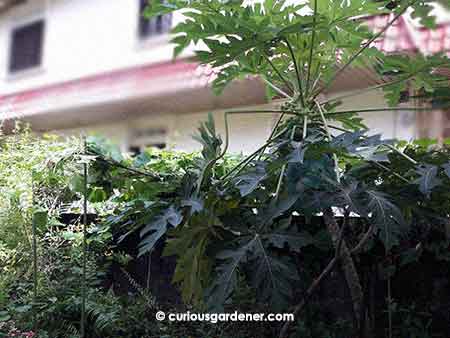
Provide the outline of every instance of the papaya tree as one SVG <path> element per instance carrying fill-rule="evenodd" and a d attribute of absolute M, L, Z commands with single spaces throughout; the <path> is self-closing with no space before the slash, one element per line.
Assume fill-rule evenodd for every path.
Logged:
<path fill-rule="evenodd" d="M 440 71 L 450 66 L 447 55 L 397 55 L 381 53 L 373 44 L 406 12 L 427 27 L 433 28 L 436 20 L 431 16 L 432 2 L 427 0 L 376 1 L 372 0 L 313 0 L 305 1 L 265 0 L 253 2 L 238 0 L 169 0 L 149 5 L 145 14 L 149 17 L 182 10 L 185 20 L 173 28 L 176 57 L 189 46 L 201 43 L 203 47 L 197 49 L 196 58 L 202 64 L 214 67 L 218 74 L 213 85 L 218 94 L 232 81 L 248 76 L 257 76 L 266 83 L 271 98 L 282 99 L 279 107 L 265 110 L 232 110 L 224 114 L 225 136 L 217 134 L 212 117 L 202 125 L 196 137 L 203 147 L 202 153 L 180 184 L 178 191 L 150 222 L 141 229 L 140 254 L 150 252 L 159 240 L 166 240 L 166 254 L 179 256 L 173 282 L 180 284 L 185 301 L 219 310 L 232 298 L 242 277 L 256 291 L 259 300 L 276 309 L 291 310 L 299 316 L 308 300 L 336 266 L 342 268 L 352 305 L 355 336 L 367 337 L 367 315 L 364 307 L 364 292 L 355 260 L 375 242 L 382 243 L 386 256 L 400 246 L 409 232 L 422 220 L 439 219 L 439 230 L 445 232 L 444 220 L 450 211 L 441 202 L 450 198 L 444 187 L 450 176 L 448 152 L 444 149 L 434 151 L 439 155 L 419 153 L 417 145 L 384 139 L 379 135 L 372 135 L 358 114 L 369 111 L 375 114 L 387 110 L 415 110 L 419 108 L 398 106 L 402 94 L 407 88 L 435 108 L 446 108 L 450 97 L 447 78 Z M 272 132 L 264 144 L 229 170 L 217 170 L 226 155 L 229 142 L 229 116 L 233 114 L 276 114 L 278 118 Z M 317 240 L 316 235 L 291 223 L 295 215 L 302 217 L 305 224 L 314 217 L 322 219 L 320 231 L 327 233 L 334 247 L 334 254 L 321 272 L 304 291 L 298 304 L 292 304 L 293 294 L 302 277 L 293 256 Z M 366 67 L 378 76 L 381 84 L 346 94 L 346 98 L 371 90 L 383 91 L 390 108 L 342 109 L 342 98 L 324 95 L 344 71 L 355 67 Z M 378 32 L 371 31 L 364 18 L 376 15 L 389 15 L 389 22 Z M 288 337 L 290 327 L 288 322 L 280 330 L 280 337 Z M 354 225 L 351 218 L 360 219 Z M 441 3 L 448 7 L 448 0 Z"/>

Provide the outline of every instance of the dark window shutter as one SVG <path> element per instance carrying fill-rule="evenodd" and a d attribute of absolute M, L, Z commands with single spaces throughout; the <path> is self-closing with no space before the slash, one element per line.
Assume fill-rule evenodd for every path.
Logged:
<path fill-rule="evenodd" d="M 164 15 L 162 18 L 163 23 L 162 24 L 162 28 L 163 32 L 169 32 L 171 30 L 172 24 L 172 13 L 171 13 Z"/>
<path fill-rule="evenodd" d="M 157 35 L 169 32 L 171 28 L 172 18 L 172 14 L 167 14 L 163 16 L 160 16 L 149 19 L 145 18 L 143 14 L 146 7 L 148 3 L 148 0 L 140 0 L 139 15 L 139 38 L 146 38 Z"/>
<path fill-rule="evenodd" d="M 10 62 L 9 68 L 10 72 L 15 72 L 35 67 L 40 65 L 42 61 L 43 38 L 44 34 L 44 21 L 39 21 L 13 30 L 12 35 Z"/>

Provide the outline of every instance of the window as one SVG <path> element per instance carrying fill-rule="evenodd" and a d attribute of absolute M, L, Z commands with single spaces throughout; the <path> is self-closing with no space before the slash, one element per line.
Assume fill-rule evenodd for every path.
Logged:
<path fill-rule="evenodd" d="M 36 67 L 41 65 L 42 59 L 42 52 L 44 29 L 44 22 L 41 20 L 12 30 L 10 57 L 9 70 L 12 73 L 25 70 Z"/>
<path fill-rule="evenodd" d="M 139 38 L 144 39 L 170 32 L 172 21 L 172 15 L 171 13 L 161 16 L 154 17 L 150 19 L 146 18 L 143 14 L 146 7 L 148 3 L 148 0 L 140 0 L 139 17 Z"/>
<path fill-rule="evenodd" d="M 164 128 L 151 128 L 147 129 L 136 129 L 132 131 L 128 149 L 130 153 L 136 155 L 141 153 L 147 148 L 154 147 L 152 148 L 164 149 L 166 148 L 167 130 Z"/>

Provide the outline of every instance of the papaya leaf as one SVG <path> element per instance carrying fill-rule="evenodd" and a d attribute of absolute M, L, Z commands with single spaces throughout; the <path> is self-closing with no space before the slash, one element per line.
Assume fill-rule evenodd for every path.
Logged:
<path fill-rule="evenodd" d="M 442 166 L 442 169 L 443 167 L 445 174 L 448 175 L 446 176 L 450 178 L 450 163 L 448 163 Z"/>
<path fill-rule="evenodd" d="M 234 182 L 236 186 L 239 190 L 242 197 L 246 196 L 253 192 L 258 186 L 267 176 L 265 164 L 260 162 L 257 162 L 254 167 L 253 167 L 246 173 L 235 178 Z"/>
<path fill-rule="evenodd" d="M 295 162 L 303 163 L 304 158 L 306 150 L 307 150 L 305 146 L 304 148 L 302 142 L 297 142 L 293 141 L 292 140 L 291 145 L 293 149 L 292 152 L 288 155 L 287 159 L 288 163 L 297 163 Z"/>
<path fill-rule="evenodd" d="M 246 263 L 248 253 L 254 249 L 257 238 L 243 239 L 238 243 L 241 243 L 239 247 L 235 249 L 223 250 L 216 255 L 216 259 L 217 259 L 225 262 L 217 266 L 216 271 L 216 276 L 211 287 L 208 291 L 208 300 L 207 304 L 208 308 L 214 311 L 218 311 L 222 310 L 225 303 L 231 296 L 237 285 L 239 268 L 245 261 Z"/>
<path fill-rule="evenodd" d="M 406 223 L 402 214 L 399 208 L 391 202 L 386 194 L 375 190 L 367 190 L 367 207 L 368 211 L 371 215 L 368 217 L 368 221 L 376 227 L 380 239 L 384 244 L 385 248 L 388 250 L 399 243 L 399 239 L 402 232 L 406 227 Z"/>
<path fill-rule="evenodd" d="M 413 182 L 419 184 L 419 190 L 428 198 L 430 198 L 431 193 L 433 189 L 437 186 L 441 184 L 441 180 L 437 177 L 438 173 L 438 167 L 434 165 L 426 164 L 419 166 L 416 170 L 420 177 Z"/>
<path fill-rule="evenodd" d="M 268 248 L 266 248 L 260 236 L 256 235 L 255 242 L 249 257 L 248 267 L 251 271 L 251 281 L 261 300 L 269 302 L 275 310 L 279 311 L 288 306 L 293 295 L 293 288 L 294 282 L 299 280 L 296 268 L 286 259 L 273 255 Z"/>
<path fill-rule="evenodd" d="M 204 287 L 210 272 L 210 260 L 206 254 L 206 250 L 208 241 L 207 233 L 196 233 L 200 236 L 195 238 L 196 242 L 195 245 L 187 247 L 181 255 L 178 255 L 178 259 L 173 278 L 173 283 L 180 284 L 182 296 L 185 302 L 192 302 L 199 304 L 203 298 Z M 192 244 L 192 240 L 188 242 Z"/>
<path fill-rule="evenodd" d="M 232 250 L 225 250 L 219 253 L 215 258 L 226 261 L 222 264 L 220 264 L 216 270 L 217 274 L 212 286 L 208 293 L 208 304 L 211 310 L 219 310 L 223 308 L 223 304 L 231 297 L 236 287 L 239 269 L 246 269 L 250 274 L 250 279 L 251 283 L 257 292 L 261 300 L 267 301 L 276 309 L 280 310 L 286 306 L 293 295 L 292 282 L 298 280 L 298 276 L 295 268 L 287 261 L 280 257 L 275 256 L 265 246 L 261 236 L 257 234 L 253 237 L 239 240 L 240 246 Z"/>
<path fill-rule="evenodd" d="M 204 206 L 204 204 L 203 200 L 199 198 L 191 197 L 191 198 L 183 200 L 182 199 L 181 206 L 185 207 L 187 206 L 191 208 L 191 213 L 199 212 L 203 210 Z"/>
<path fill-rule="evenodd" d="M 181 223 L 183 218 L 180 210 L 172 206 L 168 207 L 161 215 L 157 217 L 151 223 L 146 225 L 140 232 L 141 240 L 139 244 L 139 257 L 152 250 L 160 238 L 165 235 L 170 226 L 175 227 Z"/>
<path fill-rule="evenodd" d="M 300 192 L 289 193 L 284 190 L 276 199 L 272 199 L 268 206 L 263 209 L 259 218 L 260 220 L 260 228 L 264 228 L 265 226 L 272 223 L 274 219 L 282 215 L 290 209 L 296 203 L 299 198 L 301 194 Z"/>
<path fill-rule="evenodd" d="M 314 239 L 309 233 L 305 231 L 300 233 L 296 233 L 292 231 L 290 232 L 272 232 L 267 234 L 261 235 L 262 239 L 266 241 L 271 245 L 279 249 L 283 249 L 287 247 L 293 252 L 300 253 L 301 249 L 304 247 L 314 244 Z"/>

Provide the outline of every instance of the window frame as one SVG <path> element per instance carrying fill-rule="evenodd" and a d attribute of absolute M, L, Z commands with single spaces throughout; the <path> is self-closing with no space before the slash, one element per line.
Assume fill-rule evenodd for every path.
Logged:
<path fill-rule="evenodd" d="M 137 152 L 131 150 L 133 149 L 142 152 L 147 148 L 151 147 L 155 147 L 159 149 L 167 149 L 168 145 L 169 133 L 169 126 L 161 124 L 157 124 L 155 125 L 150 125 L 143 127 L 137 127 L 137 126 L 130 128 L 128 132 L 127 143 L 127 150 L 130 152 Z"/>
<path fill-rule="evenodd" d="M 33 74 L 40 72 L 44 69 L 45 59 L 45 52 L 47 25 L 46 15 L 40 15 L 38 16 L 33 16 L 27 19 L 18 21 L 14 21 L 10 24 L 8 36 L 9 40 L 8 48 L 6 51 L 7 62 L 5 62 L 7 78 L 12 79 L 24 76 L 24 75 Z M 39 64 L 22 69 L 12 70 L 13 54 L 14 34 L 16 31 L 41 22 L 43 26 L 42 29 L 41 43 L 40 50 L 40 60 Z"/>
<path fill-rule="evenodd" d="M 159 17 L 150 19 L 150 20 L 143 18 L 142 14 L 143 10 L 142 5 L 143 2 L 147 2 L 149 0 L 137 0 L 137 25 L 136 32 L 137 38 L 139 42 L 144 43 L 148 41 L 157 40 L 166 40 L 172 28 L 173 24 L 173 13 L 171 13 L 161 16 L 162 24 L 161 32 L 147 32 L 143 33 L 142 29 L 142 25 L 145 21 L 149 22 L 153 20 L 157 20 Z M 164 27 L 164 16 L 169 19 L 168 27 Z"/>

